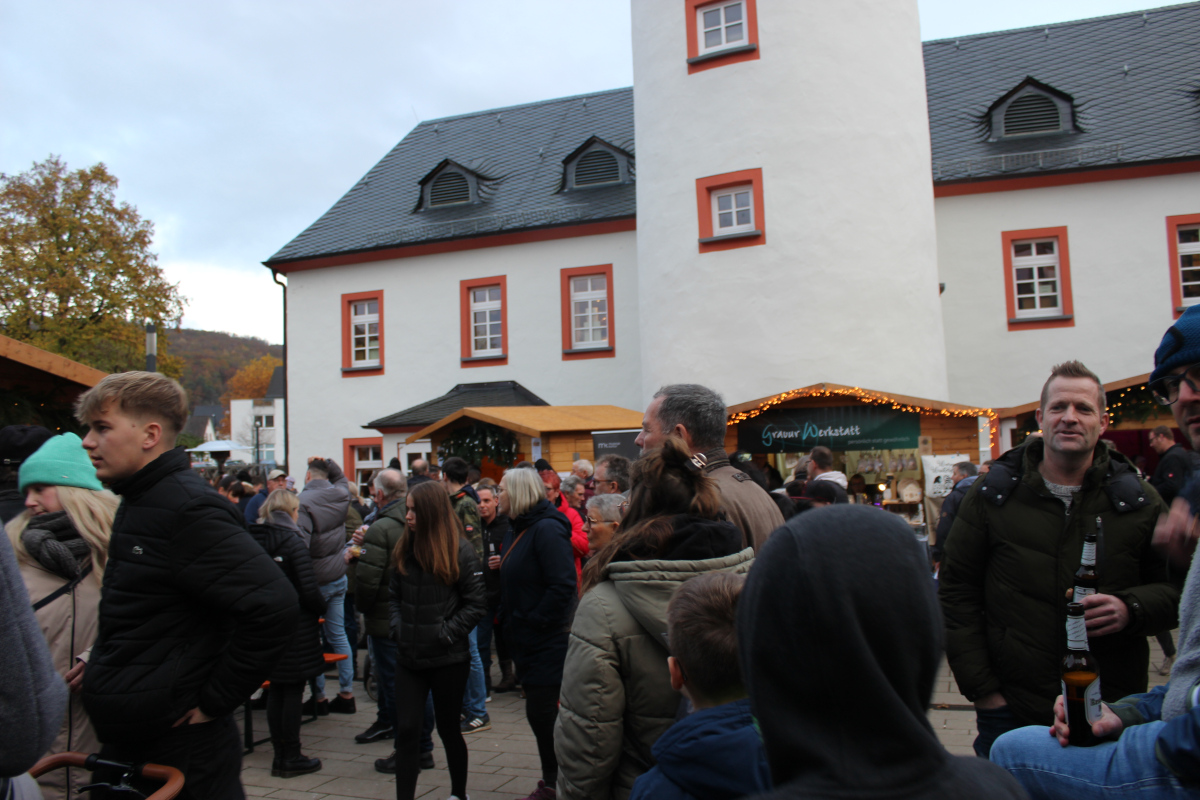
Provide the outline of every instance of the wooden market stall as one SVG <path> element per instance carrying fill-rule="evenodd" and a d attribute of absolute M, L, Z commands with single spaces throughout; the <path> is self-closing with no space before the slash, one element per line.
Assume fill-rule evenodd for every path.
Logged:
<path fill-rule="evenodd" d="M 57 431 L 79 429 L 73 417 L 73 405 L 78 396 L 95 385 L 108 374 L 102 371 L 0 334 L 0 410 L 0 424 L 28 424 L 41 425 Z"/>
<path fill-rule="evenodd" d="M 640 427 L 642 422 L 642 412 L 609 405 L 588 406 L 544 406 L 466 407 L 456 411 L 412 434 L 406 440 L 407 444 L 426 438 L 431 440 L 433 452 L 437 452 L 442 441 L 457 430 L 480 421 L 513 432 L 517 438 L 517 461 L 544 458 L 559 472 L 569 471 L 573 462 L 581 458 L 593 460 L 593 432 L 623 430 Z"/>

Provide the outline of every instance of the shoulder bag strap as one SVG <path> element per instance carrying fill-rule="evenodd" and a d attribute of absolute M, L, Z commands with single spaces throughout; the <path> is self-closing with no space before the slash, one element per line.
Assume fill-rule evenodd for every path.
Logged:
<path fill-rule="evenodd" d="M 84 566 L 79 575 L 71 581 L 61 586 L 53 592 L 32 605 L 32 610 L 36 612 L 60 597 L 73 591 L 80 582 L 91 573 L 92 563 L 90 559 Z"/>

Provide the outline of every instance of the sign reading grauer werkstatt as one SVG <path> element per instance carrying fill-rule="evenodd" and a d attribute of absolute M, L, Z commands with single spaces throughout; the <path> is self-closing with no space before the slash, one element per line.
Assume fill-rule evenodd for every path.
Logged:
<path fill-rule="evenodd" d="M 751 452 L 806 452 L 819 444 L 836 451 L 873 449 L 896 449 L 917 448 L 920 435 L 920 414 L 876 406 L 854 405 L 822 408 L 769 409 L 755 417 L 738 423 L 738 448 Z"/>

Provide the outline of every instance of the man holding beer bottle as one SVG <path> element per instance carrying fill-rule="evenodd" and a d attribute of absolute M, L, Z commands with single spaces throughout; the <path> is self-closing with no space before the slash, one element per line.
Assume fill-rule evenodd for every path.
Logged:
<path fill-rule="evenodd" d="M 992 759 L 1012 772 L 1034 798 L 1065 798 L 1136 795 L 1149 798 L 1200 797 L 1200 706 L 1197 702 L 1200 673 L 1200 570 L 1189 570 L 1180 605 L 1180 651 L 1169 684 L 1103 705 L 1101 718 L 1091 724 L 1091 733 L 1100 742 L 1090 747 L 1068 747 L 1072 737 L 1061 698 L 1056 702 L 1052 739 L 1043 727 L 1028 727 L 1004 735 L 995 743 Z M 1149 385 L 1159 403 L 1171 406 L 1174 417 L 1194 448 L 1200 450 L 1200 306 L 1187 310 L 1164 337 L 1155 355 L 1155 366 Z M 1188 571 L 1197 542 L 1200 483 L 1194 477 L 1172 504 L 1170 514 L 1161 518 L 1154 535 L 1154 544 L 1169 559 L 1173 570 Z M 1107 667 L 1101 659 L 1100 668 L 1106 680 Z"/>
<path fill-rule="evenodd" d="M 975 703 L 977 714 L 976 754 L 986 758 L 997 735 L 1025 725 L 1050 724 L 1060 688 L 1060 665 L 1065 641 L 1066 607 L 1083 552 L 1085 532 L 1103 526 L 1103 541 L 1097 544 L 1098 592 L 1082 599 L 1091 649 L 1104 669 L 1103 692 L 1108 700 L 1146 689 L 1149 654 L 1145 637 L 1175 626 L 1179 590 L 1168 581 L 1166 563 L 1151 547 L 1155 523 L 1166 507 L 1125 458 L 1098 441 L 1108 424 L 1104 389 L 1098 377 L 1078 361 L 1056 365 L 1043 388 L 1037 419 L 1043 432 L 1003 455 L 966 495 L 950 533 L 940 576 L 940 593 L 947 629 L 946 646 L 949 662 L 962 693 Z"/>

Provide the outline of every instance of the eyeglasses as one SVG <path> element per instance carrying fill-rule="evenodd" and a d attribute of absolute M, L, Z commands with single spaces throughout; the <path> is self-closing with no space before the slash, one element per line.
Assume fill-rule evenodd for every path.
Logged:
<path fill-rule="evenodd" d="M 1151 384 L 1150 388 L 1153 396 L 1158 403 L 1165 406 L 1172 405 L 1178 400 L 1181 384 L 1186 383 L 1189 389 L 1195 394 L 1200 394 L 1200 364 L 1194 364 L 1189 366 L 1181 373 L 1164 376 Z"/>

